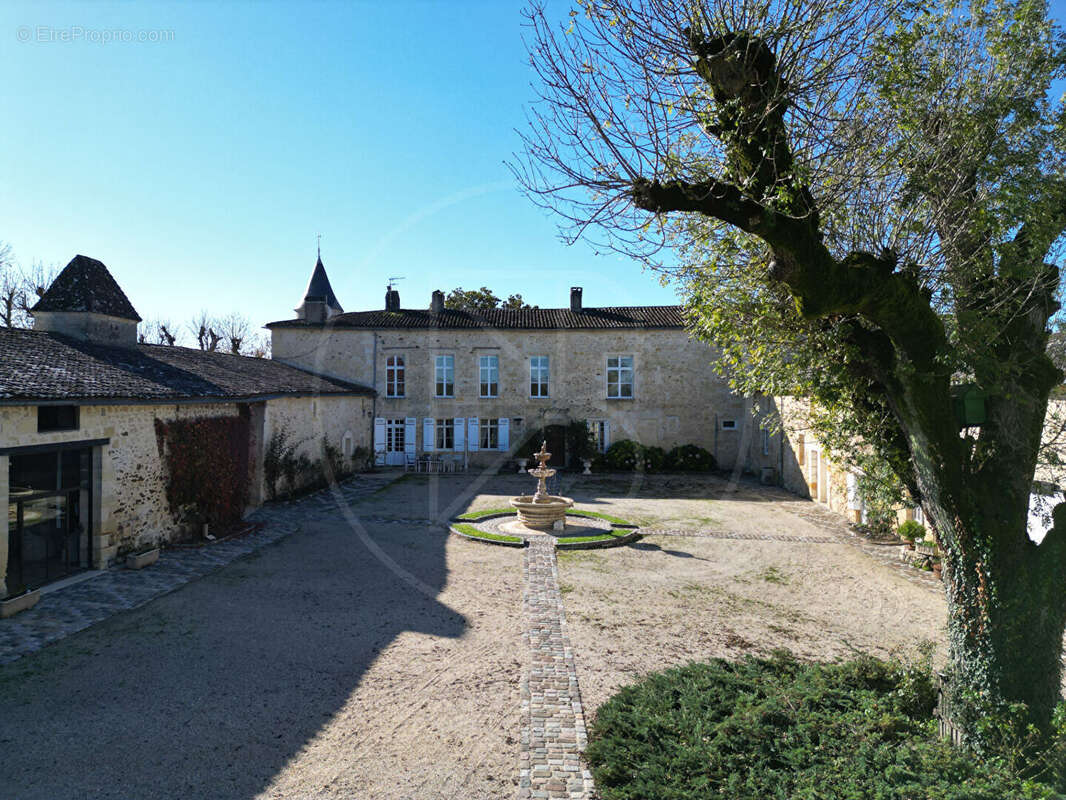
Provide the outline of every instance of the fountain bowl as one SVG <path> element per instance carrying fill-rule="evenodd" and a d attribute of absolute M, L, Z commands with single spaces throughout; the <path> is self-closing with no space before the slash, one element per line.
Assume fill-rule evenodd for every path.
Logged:
<path fill-rule="evenodd" d="M 561 496 L 547 495 L 545 500 L 535 500 L 533 495 L 513 497 L 510 501 L 511 506 L 517 510 L 518 521 L 528 528 L 539 530 L 552 530 L 556 522 L 561 521 L 565 523 L 566 511 L 574 505 L 573 499 Z"/>

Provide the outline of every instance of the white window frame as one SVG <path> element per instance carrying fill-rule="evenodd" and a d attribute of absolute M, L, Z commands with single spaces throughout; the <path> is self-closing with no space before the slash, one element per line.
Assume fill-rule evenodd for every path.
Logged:
<path fill-rule="evenodd" d="M 607 399 L 632 400 L 635 395 L 635 357 L 630 354 L 613 354 L 606 357 L 605 379 Z M 628 385 L 630 394 L 626 395 L 622 390 L 623 385 Z M 612 374 L 617 378 L 614 386 L 614 394 L 612 394 Z M 623 381 L 624 374 L 628 372 L 628 381 Z M 623 360 L 628 360 L 628 366 L 623 364 Z M 615 362 L 613 366 L 611 361 Z"/>
<path fill-rule="evenodd" d="M 405 397 L 405 363 L 403 356 L 399 355 L 387 356 L 386 363 L 386 397 L 391 398 L 401 398 Z"/>
<path fill-rule="evenodd" d="M 455 418 L 437 418 L 435 421 L 435 445 L 434 449 L 437 451 L 452 451 L 455 447 Z M 451 441 L 449 442 L 449 431 Z"/>
<path fill-rule="evenodd" d="M 499 418 L 481 418 L 479 422 L 478 431 L 478 445 L 480 450 L 497 450 L 500 448 L 499 429 Z"/>
<path fill-rule="evenodd" d="M 434 381 L 434 398 L 455 398 L 455 357 L 451 354 L 439 354 L 435 356 Z"/>
<path fill-rule="evenodd" d="M 722 419 L 721 422 L 721 430 L 737 430 L 737 424 L 735 419 Z"/>
<path fill-rule="evenodd" d="M 550 398 L 550 358 L 546 355 L 537 355 L 529 357 L 530 392 L 529 397 L 535 399 Z M 537 386 L 537 393 L 534 393 L 534 386 Z"/>
<path fill-rule="evenodd" d="M 589 419 L 586 423 L 591 432 L 596 450 L 601 453 L 606 452 L 610 445 L 610 434 L 609 421 L 605 419 Z"/>
<path fill-rule="evenodd" d="M 479 360 L 479 397 L 484 398 L 495 398 L 499 396 L 499 355 L 480 355 Z"/>

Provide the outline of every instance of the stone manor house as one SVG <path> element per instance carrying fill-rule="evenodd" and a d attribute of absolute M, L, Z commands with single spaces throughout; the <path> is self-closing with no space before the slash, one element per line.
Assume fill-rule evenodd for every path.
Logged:
<path fill-rule="evenodd" d="M 444 292 L 435 291 L 424 308 L 402 308 L 398 290 L 388 288 L 382 309 L 344 313 L 333 291 L 320 258 L 294 319 L 270 323 L 273 359 L 330 378 L 372 387 L 375 391 L 372 440 L 378 464 L 398 466 L 424 456 L 481 468 L 504 463 L 532 435 L 545 430 L 553 465 L 573 464 L 562 432 L 568 423 L 586 422 L 600 451 L 622 438 L 665 448 L 694 443 L 713 453 L 720 468 L 776 468 L 780 462 L 779 442 L 767 432 L 751 431 L 751 401 L 733 394 L 712 369 L 713 348 L 688 336 L 679 306 L 586 307 L 582 287 L 571 288 L 568 308 L 498 309 L 480 312 L 444 308 Z"/>
<path fill-rule="evenodd" d="M 600 450 L 623 438 L 665 448 L 693 443 L 713 452 L 720 468 L 753 471 L 775 481 L 794 472 L 788 441 L 753 425 L 752 399 L 735 396 L 713 370 L 714 349 L 687 336 L 679 306 L 586 307 L 581 288 L 572 288 L 568 307 L 474 312 L 445 309 L 443 292 L 434 292 L 426 308 L 402 308 L 398 291 L 388 289 L 383 309 L 344 313 L 319 258 L 295 318 L 271 323 L 273 359 L 260 359 L 187 348 L 137 343 L 138 313 L 102 262 L 79 254 L 65 268 L 33 308 L 33 330 L 0 329 L 0 503 L 9 509 L 0 523 L 0 598 L 65 578 L 80 570 L 104 568 L 131 554 L 188 533 L 167 501 L 167 446 L 159 427 L 190 419 L 236 419 L 247 433 L 248 509 L 268 498 L 267 450 L 283 430 L 306 463 L 321 463 L 327 447 L 348 460 L 362 447 L 381 465 L 399 467 L 413 458 L 441 459 L 471 468 L 514 468 L 513 455 L 535 432 L 545 429 L 555 464 L 568 464 L 563 427 L 578 420 L 590 426 Z"/>

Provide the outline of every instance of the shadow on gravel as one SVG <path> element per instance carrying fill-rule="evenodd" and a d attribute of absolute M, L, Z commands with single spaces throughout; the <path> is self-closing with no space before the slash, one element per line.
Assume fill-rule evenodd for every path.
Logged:
<path fill-rule="evenodd" d="M 440 637 L 458 637 L 467 629 L 466 619 L 435 600 L 447 580 L 444 531 L 394 525 L 369 530 L 368 537 L 392 560 L 434 591 L 428 597 L 392 573 L 337 515 L 337 521 L 309 523 L 302 531 L 141 608 L 115 617 L 0 669 L 0 796 L 19 800 L 79 798 L 251 798 L 259 795 L 346 702 L 380 652 L 405 630 Z M 352 730 L 357 740 L 367 731 Z"/>

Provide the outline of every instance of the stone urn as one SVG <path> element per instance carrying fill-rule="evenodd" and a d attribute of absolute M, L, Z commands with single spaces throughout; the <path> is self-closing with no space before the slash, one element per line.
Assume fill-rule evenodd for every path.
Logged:
<path fill-rule="evenodd" d="M 517 474 L 525 474 L 526 470 L 526 465 L 528 461 L 528 458 L 520 458 L 516 459 L 518 466 Z"/>
<path fill-rule="evenodd" d="M 591 469 L 592 459 L 581 459 L 584 468 L 582 475 L 588 475 L 592 474 Z"/>

